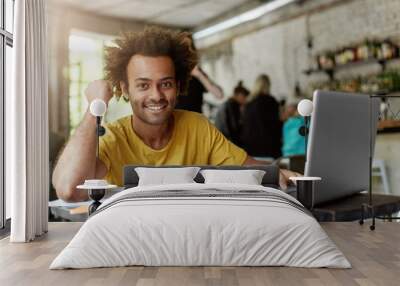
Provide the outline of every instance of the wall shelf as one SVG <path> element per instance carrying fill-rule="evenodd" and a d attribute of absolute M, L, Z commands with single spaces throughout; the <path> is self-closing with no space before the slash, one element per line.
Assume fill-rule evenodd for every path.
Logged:
<path fill-rule="evenodd" d="M 389 59 L 385 59 L 381 60 L 376 58 L 372 58 L 365 60 L 346 63 L 347 64 L 338 65 L 332 68 L 328 69 L 312 69 L 304 70 L 303 73 L 307 75 L 309 75 L 319 73 L 324 73 L 328 75 L 331 81 L 332 79 L 333 81 L 336 72 L 342 70 L 355 67 L 371 64 L 379 64 L 381 67 L 383 72 L 386 68 L 387 63 L 392 61 L 399 60 L 400 56 L 395 58 Z"/>

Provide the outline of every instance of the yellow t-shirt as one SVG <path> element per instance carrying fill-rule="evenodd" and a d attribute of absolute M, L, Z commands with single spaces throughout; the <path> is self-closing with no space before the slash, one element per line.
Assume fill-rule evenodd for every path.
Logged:
<path fill-rule="evenodd" d="M 175 120 L 173 134 L 170 140 L 166 146 L 159 150 L 153 149 L 145 144 L 132 129 L 132 115 L 122 118 L 115 122 L 111 123 L 105 125 L 106 131 L 105 135 L 100 138 L 99 155 L 102 162 L 106 165 L 108 172 L 105 178 L 108 182 L 122 186 L 123 182 L 123 167 L 126 165 L 152 165 L 156 166 L 163 165 L 243 165 L 247 157 L 247 153 L 242 149 L 238 147 L 225 138 L 203 115 L 194 112 L 179 110 L 175 110 L 173 114 Z"/>

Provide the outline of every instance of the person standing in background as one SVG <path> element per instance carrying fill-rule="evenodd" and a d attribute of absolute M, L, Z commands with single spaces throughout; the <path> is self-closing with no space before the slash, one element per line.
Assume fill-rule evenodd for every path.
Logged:
<path fill-rule="evenodd" d="M 210 79 L 206 73 L 198 66 L 195 66 L 191 73 L 192 77 L 189 83 L 187 95 L 179 95 L 176 107 L 178 109 L 180 109 L 202 113 L 203 97 L 203 93 L 209 92 L 214 95 L 218 99 L 222 99 L 224 95 L 222 89 Z"/>
<path fill-rule="evenodd" d="M 211 93 L 214 97 L 218 99 L 223 99 L 224 95 L 222 88 L 209 78 L 209 77 L 197 64 L 192 71 L 187 92 L 187 94 L 179 95 L 176 107 L 176 109 L 179 109 L 201 113 L 202 113 L 203 98 L 203 94 L 207 92 Z M 191 47 L 195 53 L 196 49 L 194 42 L 192 38 L 190 38 L 191 43 Z"/>
<path fill-rule="evenodd" d="M 300 135 L 299 131 L 304 125 L 304 118 L 298 114 L 297 109 L 297 103 L 290 103 L 286 108 L 284 113 L 285 117 L 283 127 L 283 140 L 282 153 L 285 157 L 297 155 L 305 155 L 305 143 L 304 136 Z"/>
<path fill-rule="evenodd" d="M 244 108 L 243 117 L 243 123 L 241 139 L 243 143 L 243 148 L 251 155 L 257 157 L 277 158 L 281 156 L 282 124 L 279 113 L 279 105 L 277 101 L 270 93 L 270 88 L 271 86 L 269 77 L 265 74 L 261 74 L 256 79 L 254 87 L 250 96 L 250 100 Z"/>
<path fill-rule="evenodd" d="M 233 92 L 233 96 L 228 99 L 227 101 L 222 104 L 217 113 L 215 120 L 215 125 L 225 136 L 225 137 L 238 146 L 242 146 L 241 142 L 240 137 L 242 121 L 242 110 L 246 102 L 247 97 L 250 93 L 249 90 L 244 87 L 242 81 L 239 81 Z"/>

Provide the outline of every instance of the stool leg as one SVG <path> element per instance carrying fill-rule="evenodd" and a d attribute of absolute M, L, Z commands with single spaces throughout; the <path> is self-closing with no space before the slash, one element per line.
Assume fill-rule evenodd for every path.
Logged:
<path fill-rule="evenodd" d="M 89 216 L 93 214 L 101 204 L 99 201 L 94 201 L 88 208 L 88 210 Z"/>
<path fill-rule="evenodd" d="M 88 191 L 89 199 L 90 197 L 93 201 L 93 203 L 89 206 L 88 210 L 89 212 L 89 216 L 97 210 L 97 209 L 101 204 L 100 200 L 104 197 L 105 193 L 105 189 L 89 189 Z"/>
<path fill-rule="evenodd" d="M 361 217 L 359 221 L 359 224 L 362 225 L 363 225 L 364 221 L 364 205 L 362 205 L 361 208 Z"/>
<path fill-rule="evenodd" d="M 371 209 L 372 219 L 372 225 L 370 226 L 370 230 L 373 230 L 371 231 L 375 230 L 375 215 L 374 208 L 372 205 Z"/>

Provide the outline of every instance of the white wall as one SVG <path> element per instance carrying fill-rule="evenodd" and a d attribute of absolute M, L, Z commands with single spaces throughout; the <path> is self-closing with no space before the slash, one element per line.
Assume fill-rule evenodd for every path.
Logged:
<path fill-rule="evenodd" d="M 311 59 L 308 53 L 307 44 L 307 30 L 314 41 L 313 55 L 325 50 L 334 49 L 362 41 L 366 38 L 398 38 L 400 34 L 400 0 L 311 0 L 301 7 L 291 6 L 276 12 L 282 15 L 276 20 L 268 20 L 275 15 L 265 16 L 256 22 L 243 27 L 238 27 L 236 37 L 235 30 L 220 33 L 211 40 L 203 38 L 196 43 L 201 48 L 203 68 L 224 88 L 226 93 L 230 93 L 238 80 L 243 79 L 249 88 L 251 87 L 256 76 L 261 73 L 266 73 L 270 75 L 272 80 L 272 92 L 278 96 L 292 96 L 296 80 L 299 80 L 303 89 L 307 87 L 309 82 L 327 78 L 324 74 L 307 77 L 301 72 L 310 67 Z M 362 74 L 379 70 L 379 65 L 372 65 L 368 67 L 362 66 Z M 339 77 L 344 76 L 342 72 Z"/>

